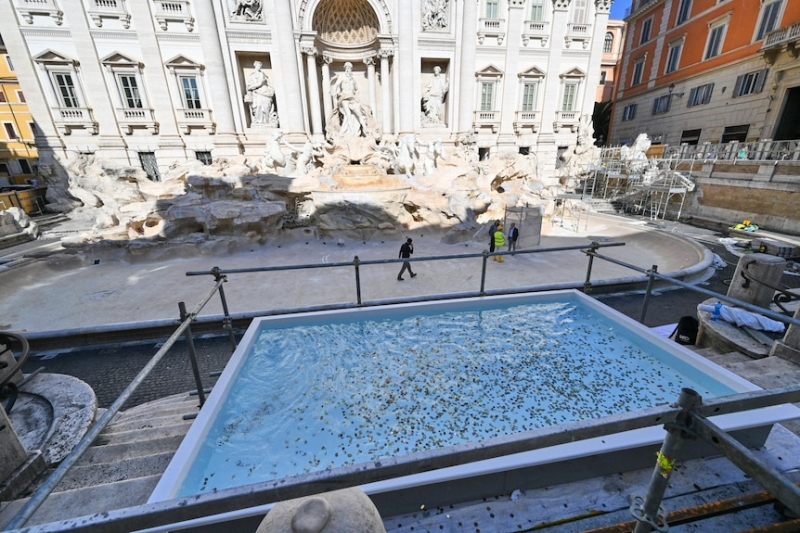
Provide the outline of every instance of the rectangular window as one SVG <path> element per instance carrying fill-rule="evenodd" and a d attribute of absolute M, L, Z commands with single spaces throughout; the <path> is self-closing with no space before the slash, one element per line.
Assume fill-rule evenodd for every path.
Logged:
<path fill-rule="evenodd" d="M 161 181 L 156 158 L 155 153 L 151 152 L 139 152 L 140 161 L 142 168 L 146 173 L 149 179 L 153 181 Z"/>
<path fill-rule="evenodd" d="M 577 84 L 566 84 L 564 87 L 564 93 L 561 110 L 564 111 L 574 111 L 575 107 L 575 102 L 577 90 Z"/>
<path fill-rule="evenodd" d="M 79 104 L 74 83 L 71 74 L 67 73 L 53 73 L 53 77 L 56 87 L 56 91 L 61 107 L 68 108 L 75 108 L 79 107 Z"/>
<path fill-rule="evenodd" d="M 122 94 L 123 105 L 128 108 L 142 108 L 143 106 L 137 82 L 136 75 L 120 74 L 118 77 Z"/>
<path fill-rule="evenodd" d="M 38 133 L 38 129 L 35 122 L 29 122 L 29 127 L 32 135 L 34 138 L 37 134 Z"/>
<path fill-rule="evenodd" d="M 720 141 L 722 143 L 728 143 L 734 141 L 745 142 L 748 134 L 750 125 L 746 124 L 742 125 L 727 127 L 725 128 L 722 137 Z"/>
<path fill-rule="evenodd" d="M 643 44 L 649 40 L 651 31 L 652 23 L 653 19 L 651 17 L 643 21 L 641 32 L 639 45 Z"/>
<path fill-rule="evenodd" d="M 9 55 L 6 55 L 5 57 L 9 70 L 13 72 L 15 70 L 11 59 Z"/>
<path fill-rule="evenodd" d="M 622 121 L 629 121 L 634 119 L 636 115 L 637 104 L 632 104 L 624 107 L 623 112 Z"/>
<path fill-rule="evenodd" d="M 493 98 L 494 92 L 494 82 L 483 82 L 481 85 L 481 94 L 480 111 L 492 111 L 494 106 L 494 102 Z"/>
<path fill-rule="evenodd" d="M 4 126 L 7 138 L 10 139 L 17 139 L 19 138 L 13 123 L 8 122 L 4 122 Z"/>
<path fill-rule="evenodd" d="M 691 107 L 709 103 L 711 99 L 712 92 L 714 87 L 714 83 L 710 83 L 693 88 L 690 90 L 689 99 L 687 103 L 687 107 Z"/>
<path fill-rule="evenodd" d="M 612 33 L 608 32 L 605 36 L 604 40 L 603 51 L 605 53 L 610 53 L 612 52 L 613 44 L 614 37 Z"/>
<path fill-rule="evenodd" d="M 10 175 L 9 169 L 7 163 L 3 162 L 0 162 L 0 174 L 6 175 Z"/>
<path fill-rule="evenodd" d="M 537 83 L 525 83 L 523 88 L 522 111 L 534 111 L 536 107 Z"/>
<path fill-rule="evenodd" d="M 26 100 L 23 91 L 19 90 L 16 91 L 16 92 L 18 100 L 21 103 L 26 103 Z"/>
<path fill-rule="evenodd" d="M 531 0 L 531 21 L 540 22 L 544 20 L 544 0 Z"/>
<path fill-rule="evenodd" d="M 200 161 L 205 165 L 212 165 L 212 155 L 210 151 L 195 151 L 196 159 Z"/>
<path fill-rule="evenodd" d="M 639 59 L 634 65 L 633 75 L 632 77 L 631 86 L 639 85 L 642 81 L 642 78 L 644 66 L 644 59 Z"/>
<path fill-rule="evenodd" d="M 196 77 L 192 76 L 179 77 L 180 79 L 184 104 L 187 109 L 200 109 L 201 107 L 200 97 Z"/>
<path fill-rule="evenodd" d="M 587 0 L 572 0 L 571 4 L 572 10 L 572 17 L 571 22 L 574 24 L 583 24 L 586 22 L 587 8 Z"/>
<path fill-rule="evenodd" d="M 679 7 L 678 14 L 676 20 L 676 25 L 685 22 L 689 18 L 691 10 L 691 6 L 692 0 L 681 0 Z"/>
<path fill-rule="evenodd" d="M 702 129 L 694 129 L 692 130 L 684 130 L 681 135 L 680 143 L 681 145 L 685 144 L 690 145 L 698 145 Z"/>
<path fill-rule="evenodd" d="M 682 49 L 682 43 L 678 43 L 670 47 L 668 52 L 667 63 L 665 69 L 665 74 L 673 72 L 677 70 Z"/>
<path fill-rule="evenodd" d="M 497 19 L 499 10 L 499 0 L 486 0 L 486 19 Z"/>
<path fill-rule="evenodd" d="M 671 95 L 666 95 L 658 97 L 654 100 L 654 104 L 652 114 L 654 115 L 663 114 L 667 113 L 670 109 L 671 105 Z"/>
<path fill-rule="evenodd" d="M 4 103 L 7 102 L 5 93 L 1 91 L 0 92 L 0 103 Z"/>
<path fill-rule="evenodd" d="M 732 97 L 734 98 L 750 94 L 753 94 L 762 92 L 769 70 L 769 68 L 757 71 L 751 72 L 738 76 L 735 85 Z"/>
<path fill-rule="evenodd" d="M 707 60 L 720 54 L 725 28 L 727 27 L 723 24 L 714 27 L 710 29 L 708 40 L 704 57 Z"/>
<path fill-rule="evenodd" d="M 20 166 L 23 175 L 24 174 L 32 174 L 31 168 L 29 164 L 27 159 L 18 159 L 18 162 Z"/>
<path fill-rule="evenodd" d="M 605 70 L 601 71 L 600 82 L 601 85 L 605 85 L 607 76 L 607 72 L 608 71 Z"/>
<path fill-rule="evenodd" d="M 761 17 L 756 38 L 756 40 L 762 40 L 768 33 L 772 32 L 776 28 L 782 4 L 782 0 L 777 0 L 770 3 L 766 3 L 762 6 Z"/>

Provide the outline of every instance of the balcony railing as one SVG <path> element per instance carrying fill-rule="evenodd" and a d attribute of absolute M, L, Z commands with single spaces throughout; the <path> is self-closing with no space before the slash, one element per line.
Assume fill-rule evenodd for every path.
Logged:
<path fill-rule="evenodd" d="M 117 120 L 121 128 L 125 130 L 128 135 L 132 134 L 134 129 L 147 129 L 150 133 L 154 135 L 158 133 L 159 124 L 155 121 L 154 110 L 150 108 L 116 108 L 116 114 Z"/>
<path fill-rule="evenodd" d="M 579 111 L 556 111 L 556 119 L 553 125 L 555 131 L 562 127 L 570 127 L 573 132 L 577 131 L 577 127 L 579 122 Z"/>
<path fill-rule="evenodd" d="M 168 22 L 179 22 L 184 23 L 189 32 L 193 31 L 195 21 L 191 13 L 189 0 L 154 0 L 156 9 L 154 15 L 162 30 L 168 30 Z"/>
<path fill-rule="evenodd" d="M 29 24 L 33 24 L 33 15 L 44 15 L 52 17 L 58 26 L 63 23 L 63 14 L 55 0 L 18 0 L 17 9 L 22 17 Z"/>
<path fill-rule="evenodd" d="M 94 119 L 90 108 L 55 108 L 52 113 L 56 127 L 60 130 L 63 135 L 70 135 L 73 129 L 85 129 L 90 130 L 93 134 L 97 134 L 99 129 L 98 124 Z"/>
<path fill-rule="evenodd" d="M 479 20 L 478 40 L 479 44 L 483 44 L 486 37 L 496 37 L 498 45 L 502 45 L 506 33 L 505 26 L 505 19 L 483 18 Z"/>
<path fill-rule="evenodd" d="M 523 128 L 531 128 L 531 131 L 535 133 L 538 129 L 539 122 L 538 118 L 540 113 L 536 111 L 516 111 L 516 119 L 514 123 L 514 129 L 516 133 L 520 133 Z"/>
<path fill-rule="evenodd" d="M 581 24 L 571 23 L 567 25 L 567 32 L 565 36 L 565 45 L 568 49 L 572 42 L 581 42 L 584 49 L 588 48 L 591 39 L 592 27 L 590 24 Z"/>
<path fill-rule="evenodd" d="M 97 27 L 102 27 L 104 17 L 105 18 L 117 19 L 121 21 L 125 29 L 129 29 L 131 17 L 125 7 L 124 0 L 90 0 L 90 5 L 87 12 Z"/>
<path fill-rule="evenodd" d="M 202 128 L 208 130 L 212 135 L 215 131 L 215 124 L 212 119 L 211 110 L 207 109 L 193 109 L 183 108 L 177 110 L 178 116 L 178 126 L 182 129 L 185 134 L 189 134 L 192 128 Z"/>
<path fill-rule="evenodd" d="M 523 39 L 523 45 L 527 46 L 531 39 L 540 39 L 542 47 L 546 46 L 550 35 L 549 22 L 543 21 L 524 21 L 522 41 Z"/>
<path fill-rule="evenodd" d="M 777 47 L 789 42 L 800 40 L 800 22 L 795 23 L 781 28 L 766 35 L 762 49 Z"/>
<path fill-rule="evenodd" d="M 492 129 L 493 133 L 496 133 L 500 123 L 500 111 L 474 111 L 474 126 L 476 130 L 489 125 Z"/>

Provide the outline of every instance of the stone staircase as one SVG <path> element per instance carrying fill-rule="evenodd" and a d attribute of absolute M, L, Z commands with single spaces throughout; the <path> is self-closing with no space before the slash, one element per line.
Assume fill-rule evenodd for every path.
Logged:
<path fill-rule="evenodd" d="M 189 428 L 193 420 L 182 420 L 185 415 L 198 413 L 198 397 L 183 393 L 131 408 L 118 414 L 100 435 L 29 521 L 27 525 L 34 525 L 143 504 L 149 497 Z M 26 502 L 28 498 L 0 504 L 0 528 L 5 527 Z M 97 418 L 103 413 L 98 411 Z"/>

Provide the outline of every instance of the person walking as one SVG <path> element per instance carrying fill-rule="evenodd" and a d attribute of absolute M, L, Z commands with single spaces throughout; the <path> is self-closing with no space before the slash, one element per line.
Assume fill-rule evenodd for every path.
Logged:
<path fill-rule="evenodd" d="M 507 237 L 508 237 L 508 244 L 507 242 L 509 252 L 515 251 L 517 248 L 517 243 L 519 235 L 519 230 L 516 228 L 515 223 L 512 222 L 509 229 Z"/>
<path fill-rule="evenodd" d="M 504 246 L 505 242 L 503 231 L 503 226 L 499 223 L 496 230 L 494 234 L 494 241 L 495 249 L 500 250 Z M 499 262 L 504 262 L 502 255 L 493 256 L 493 260 Z"/>
<path fill-rule="evenodd" d="M 413 252 L 413 246 L 411 238 L 407 238 L 406 242 L 400 247 L 398 258 L 409 259 Z M 398 275 L 397 280 L 401 281 L 405 278 L 402 277 L 403 274 L 407 269 L 413 279 L 417 274 L 412 272 L 410 262 L 408 261 L 404 261 L 401 270 Z"/>

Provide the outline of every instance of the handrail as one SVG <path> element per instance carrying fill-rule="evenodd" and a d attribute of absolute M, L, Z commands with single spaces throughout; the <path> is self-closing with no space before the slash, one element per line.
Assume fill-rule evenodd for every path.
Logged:
<path fill-rule="evenodd" d="M 533 430 L 511 435 L 492 438 L 476 443 L 465 443 L 331 469 L 321 473 L 297 475 L 285 478 L 278 483 L 269 481 L 159 502 L 155 502 L 27 528 L 24 533 L 92 532 L 97 533 L 140 530 L 296 498 L 439 469 L 631 430 L 669 424 L 675 421 L 682 408 L 669 405 L 663 405 L 642 410 Z M 693 409 L 696 414 L 702 416 L 715 416 L 800 401 L 800 384 L 768 391 L 761 390 L 710 399 Z"/>
<path fill-rule="evenodd" d="M 0 389 L 6 385 L 12 378 L 15 373 L 22 368 L 28 357 L 30 349 L 28 341 L 25 337 L 17 333 L 6 331 L 0 331 L 0 337 L 5 337 L 18 340 L 22 347 L 21 355 L 16 359 L 16 363 L 12 369 L 0 382 Z M 11 350 L 9 345 L 9 350 Z"/>
<path fill-rule="evenodd" d="M 755 262 L 751 262 L 744 267 L 740 272 L 741 277 L 745 280 L 743 287 L 747 287 L 751 281 L 775 291 L 775 294 L 772 301 L 779 308 L 787 315 L 792 315 L 793 313 L 784 307 L 781 303 L 786 303 L 800 299 L 800 295 L 795 294 L 781 288 L 772 285 L 766 282 L 749 272 L 749 268 L 756 263 Z"/>
<path fill-rule="evenodd" d="M 196 307 L 180 324 L 176 330 L 108 409 L 103 414 L 64 460 L 59 465 L 8 525 L 6 529 L 10 530 L 23 526 L 62 480 L 83 454 L 106 427 L 111 420 L 120 410 L 124 404 L 144 381 L 173 345 L 190 325 L 197 315 L 226 280 L 218 279 L 214 287 Z"/>

